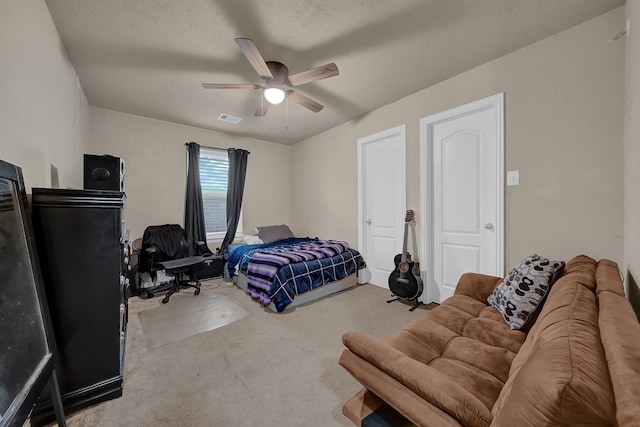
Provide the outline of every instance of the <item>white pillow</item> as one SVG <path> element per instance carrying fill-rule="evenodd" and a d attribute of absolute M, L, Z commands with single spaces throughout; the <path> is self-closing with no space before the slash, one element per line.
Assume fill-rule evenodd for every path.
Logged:
<path fill-rule="evenodd" d="M 242 240 L 243 240 L 244 243 L 252 245 L 255 244 L 263 244 L 264 242 L 256 235 L 246 235 L 248 236 L 244 236 Z"/>

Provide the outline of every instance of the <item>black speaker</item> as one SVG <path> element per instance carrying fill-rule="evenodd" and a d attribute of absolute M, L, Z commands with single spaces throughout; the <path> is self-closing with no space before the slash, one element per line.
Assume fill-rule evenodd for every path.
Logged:
<path fill-rule="evenodd" d="M 96 189 L 120 191 L 125 192 L 124 183 L 125 164 L 123 159 L 108 155 L 94 155 L 84 154 L 84 189 Z"/>

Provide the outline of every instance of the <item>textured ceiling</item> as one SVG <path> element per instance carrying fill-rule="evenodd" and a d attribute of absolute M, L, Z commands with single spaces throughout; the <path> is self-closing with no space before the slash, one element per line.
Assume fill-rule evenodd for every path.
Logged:
<path fill-rule="evenodd" d="M 293 144 L 467 70 L 559 32 L 624 4 L 623 0 L 237 0 L 45 0 L 91 105 L 117 111 L 285 144 Z M 205 90 L 200 83 L 261 83 L 256 73 L 234 42 L 235 37 L 252 38 L 265 60 L 285 62 L 292 74 L 332 62 L 341 70 L 339 76 L 296 87 L 299 92 L 326 106 L 321 112 L 314 113 L 292 102 L 272 106 L 264 118 L 252 116 L 260 100 L 260 90 Z M 233 125 L 216 119 L 222 113 L 243 117 L 241 124 Z"/>

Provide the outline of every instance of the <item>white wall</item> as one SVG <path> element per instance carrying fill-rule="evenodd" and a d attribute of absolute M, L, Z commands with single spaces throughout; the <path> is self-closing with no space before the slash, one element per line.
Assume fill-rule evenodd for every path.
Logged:
<path fill-rule="evenodd" d="M 0 159 L 22 167 L 27 191 L 34 187 L 48 187 L 53 186 L 81 188 L 84 144 L 88 136 L 89 108 L 87 100 L 62 44 L 44 1 L 36 0 L 0 0 Z"/>
<path fill-rule="evenodd" d="M 640 0 L 627 0 L 626 14 L 631 27 L 626 39 L 625 70 L 625 139 L 624 160 L 625 182 L 625 195 L 624 214 L 625 220 L 624 233 L 625 237 L 624 252 L 625 265 L 634 277 L 636 282 L 640 284 Z"/>
<path fill-rule="evenodd" d="M 241 148 L 250 151 L 243 202 L 244 226 L 245 234 L 253 234 L 254 227 L 272 224 L 291 224 L 291 186 L 289 182 L 292 147 L 249 138 L 235 137 L 223 133 L 91 107 L 91 137 L 87 152 L 91 154 L 107 154 L 123 158 L 126 162 L 125 173 L 125 183 L 127 198 L 125 213 L 126 228 L 131 230 L 132 239 L 141 237 L 146 226 L 170 223 L 184 224 L 184 213 L 186 186 L 186 143 L 193 141 L 201 145 L 219 148 Z"/>
<path fill-rule="evenodd" d="M 353 246 L 357 246 L 357 139 L 405 123 L 407 127 L 407 207 L 416 210 L 420 207 L 419 156 L 419 118 L 505 91 L 505 108 L 506 170 L 520 170 L 520 186 L 506 189 L 506 269 L 510 268 L 523 257 L 535 253 L 554 258 L 567 260 L 582 253 L 598 258 L 608 258 L 621 263 L 623 255 L 623 138 L 624 44 L 607 41 L 623 27 L 624 9 L 620 8 L 518 51 L 476 68 L 295 145 L 292 168 L 294 227 L 302 233 L 347 240 Z M 322 186 L 315 184 L 318 177 L 322 177 Z"/>

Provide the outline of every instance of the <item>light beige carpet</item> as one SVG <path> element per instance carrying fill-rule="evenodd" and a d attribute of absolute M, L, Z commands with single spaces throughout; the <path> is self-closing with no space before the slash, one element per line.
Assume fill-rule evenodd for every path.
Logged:
<path fill-rule="evenodd" d="M 362 387 L 337 362 L 342 349 L 341 334 L 348 330 L 362 331 L 383 339 L 410 321 L 424 315 L 427 308 L 422 306 L 414 312 L 407 311 L 411 305 L 399 301 L 388 305 L 389 291 L 372 285 L 365 285 L 277 314 L 265 309 L 234 285 L 218 280 L 203 282 L 201 295 L 196 297 L 189 290 L 173 295 L 167 305 L 161 304 L 161 298 L 144 299 L 131 297 L 126 352 L 123 396 L 68 415 L 68 426 L 209 426 L 218 427 L 235 426 L 348 426 L 352 424 L 342 415 L 342 405 Z M 183 299 L 206 298 L 213 296 L 226 296 L 236 302 L 250 315 L 214 329 L 156 347 L 150 344 L 141 323 L 145 310 L 177 309 Z M 189 311 L 175 315 L 189 316 Z"/>

